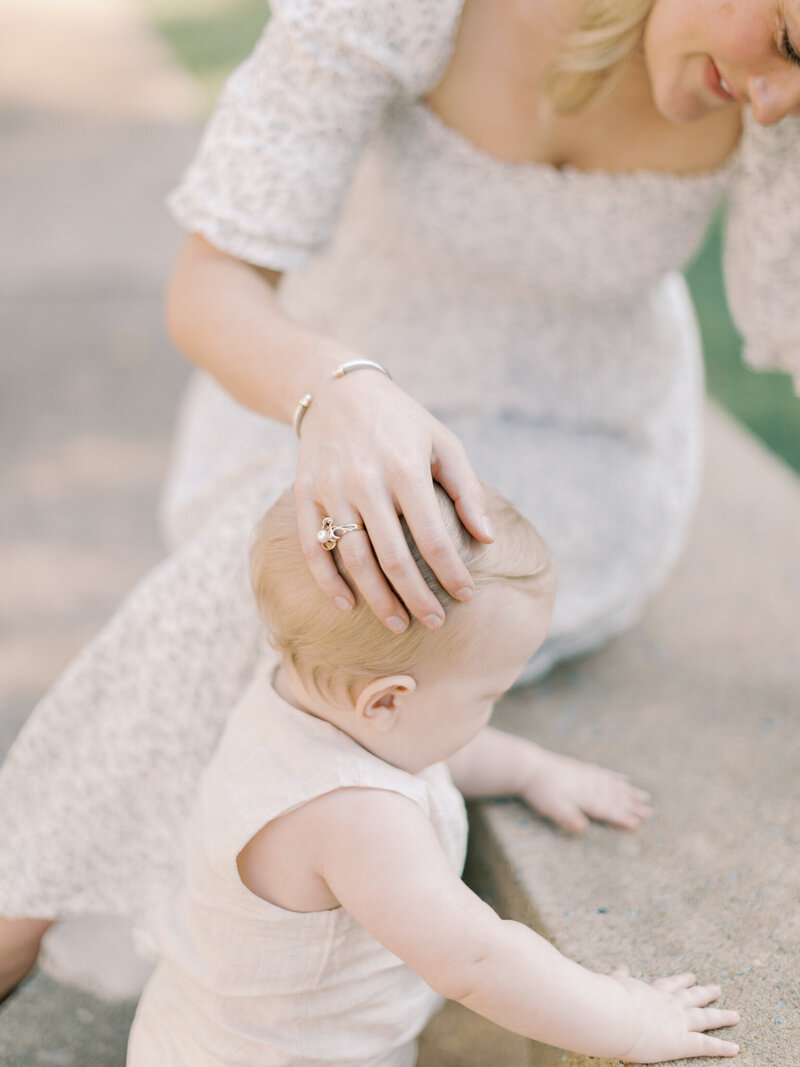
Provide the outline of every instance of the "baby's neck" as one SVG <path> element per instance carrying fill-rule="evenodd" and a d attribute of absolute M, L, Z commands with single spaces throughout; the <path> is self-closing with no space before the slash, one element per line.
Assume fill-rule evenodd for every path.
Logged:
<path fill-rule="evenodd" d="M 417 768 L 413 770 L 394 758 L 392 749 L 386 745 L 387 735 L 355 730 L 356 712 L 352 707 L 346 715 L 323 705 L 317 706 L 310 695 L 306 695 L 298 679 L 296 686 L 292 684 L 292 671 L 282 662 L 275 672 L 272 681 L 272 686 L 279 698 L 299 711 L 326 722 L 340 730 L 375 756 L 412 773 L 416 773 Z"/>
<path fill-rule="evenodd" d="M 276 670 L 272 680 L 272 686 L 277 695 L 286 703 L 298 710 L 315 718 L 328 722 L 352 736 L 350 732 L 342 723 L 341 716 L 336 714 L 334 709 L 329 709 L 323 705 L 318 705 L 304 690 L 299 680 L 292 684 L 292 673 L 283 661 Z"/>
<path fill-rule="evenodd" d="M 288 673 L 282 662 L 278 667 L 273 677 L 273 687 L 275 691 L 282 700 L 297 709 L 310 714 L 314 714 L 298 697 L 293 691 L 290 683 Z"/>

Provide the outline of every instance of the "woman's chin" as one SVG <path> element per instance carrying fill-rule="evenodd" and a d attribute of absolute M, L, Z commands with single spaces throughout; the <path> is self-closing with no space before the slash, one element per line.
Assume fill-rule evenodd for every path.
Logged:
<path fill-rule="evenodd" d="M 668 121 L 676 125 L 681 125 L 700 120 L 707 116 L 717 108 L 702 97 L 701 93 L 677 89 L 672 89 L 661 93 L 654 90 L 653 97 L 657 110 Z"/>

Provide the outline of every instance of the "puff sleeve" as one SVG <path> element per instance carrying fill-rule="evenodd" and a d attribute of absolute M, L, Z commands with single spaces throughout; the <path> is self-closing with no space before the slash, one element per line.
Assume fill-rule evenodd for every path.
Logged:
<path fill-rule="evenodd" d="M 730 191 L 724 260 L 726 287 L 732 315 L 745 340 L 744 359 L 755 367 L 778 367 L 793 375 L 796 392 L 800 392 L 800 120 L 788 117 L 775 127 L 760 128 L 748 114 Z"/>
<path fill-rule="evenodd" d="M 180 225 L 203 236 L 220 250 L 257 265 L 283 271 L 300 268 L 311 253 L 323 248 L 333 232 L 355 167 L 367 143 L 380 125 L 384 109 L 397 94 L 421 95 L 434 85 L 449 57 L 462 0 L 273 0 L 271 17 L 253 53 L 228 79 L 192 163 L 168 203 Z"/>

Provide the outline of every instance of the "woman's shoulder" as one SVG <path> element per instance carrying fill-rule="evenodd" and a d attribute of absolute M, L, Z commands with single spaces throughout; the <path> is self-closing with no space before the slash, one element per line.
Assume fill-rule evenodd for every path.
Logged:
<path fill-rule="evenodd" d="M 423 92 L 430 88 L 444 69 L 452 50 L 464 0 L 310 0 L 272 0 L 272 18 L 281 19 L 297 42 L 311 53 L 329 54 L 333 44 L 341 55 L 342 48 L 370 57 L 377 66 L 387 69 L 410 91 Z"/>

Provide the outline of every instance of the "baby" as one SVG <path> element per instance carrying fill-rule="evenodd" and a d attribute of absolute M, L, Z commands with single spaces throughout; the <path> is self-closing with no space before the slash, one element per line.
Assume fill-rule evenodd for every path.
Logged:
<path fill-rule="evenodd" d="M 647 796 L 619 775 L 547 752 L 532 743 L 487 727 L 493 706 L 546 638 L 556 583 L 545 545 L 532 527 L 497 494 L 487 489 L 496 541 L 484 546 L 468 537 L 444 491 L 439 494 L 445 520 L 474 579 L 475 594 L 469 603 L 451 602 L 408 539 L 427 582 L 448 610 L 448 623 L 436 632 L 414 624 L 400 637 L 388 633 L 362 600 L 346 615 L 331 605 L 315 586 L 301 552 L 292 497 L 285 493 L 257 528 L 251 555 L 252 584 L 275 649 L 234 713 L 200 790 L 189 833 L 185 885 L 162 913 L 156 935 L 161 959 L 140 1001 L 129 1044 L 127 1067 L 313 1067 L 412 1067 L 416 1057 L 415 1038 L 446 996 L 513 1031 L 576 1052 L 645 1064 L 699 1055 L 734 1056 L 738 1047 L 702 1031 L 738 1022 L 736 1012 L 704 1008 L 719 995 L 718 987 L 697 987 L 689 974 L 646 985 L 622 971 L 607 977 L 574 964 L 526 926 L 502 920 L 461 882 L 467 827 L 462 796 L 517 795 L 570 831 L 581 831 L 589 815 L 633 830 L 648 813 Z"/>

